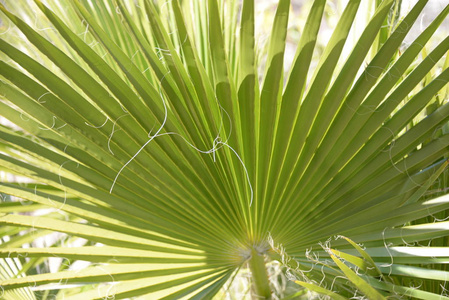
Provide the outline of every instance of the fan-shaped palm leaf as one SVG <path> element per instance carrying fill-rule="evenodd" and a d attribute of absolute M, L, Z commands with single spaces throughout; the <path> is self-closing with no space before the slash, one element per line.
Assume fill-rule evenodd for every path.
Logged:
<path fill-rule="evenodd" d="M 16 204 L 2 203 L 0 223 L 6 227 L 3 235 L 17 236 L 17 242 L 0 248 L 0 257 L 15 258 L 38 265 L 43 257 L 62 257 L 68 261 L 91 261 L 89 267 L 36 274 L 3 280 L 0 287 L 5 291 L 51 284 L 46 290 L 63 299 L 95 299 L 114 295 L 117 299 L 136 296 L 146 299 L 211 298 L 248 261 L 253 280 L 253 295 L 271 298 L 265 262 L 269 258 L 282 261 L 302 286 L 316 292 L 343 297 L 364 295 L 373 300 L 401 294 L 423 299 L 445 299 L 447 272 L 447 239 L 436 247 L 416 247 L 409 244 L 448 236 L 449 222 L 422 219 L 448 210 L 446 159 L 449 148 L 447 95 L 449 37 L 442 38 L 430 52 L 424 48 L 449 12 L 447 6 L 405 51 L 401 44 L 428 1 L 420 0 L 402 20 L 393 13 L 399 6 L 392 0 L 380 1 L 347 57 L 342 54 L 361 1 L 350 0 L 316 64 L 312 64 L 326 1 L 314 0 L 305 24 L 290 71 L 284 74 L 284 58 L 291 1 L 279 0 L 266 52 L 256 45 L 254 1 L 180 1 L 33 1 L 14 1 L 0 6 L 4 26 L 0 41 L 0 103 L 1 115 L 15 125 L 0 126 L 0 159 L 3 170 L 29 178 L 31 183 L 1 182 L 0 193 L 35 203 L 29 209 L 54 208 L 48 215 L 25 213 Z M 28 229 L 40 236 L 55 231 L 90 241 L 76 248 L 62 242 L 46 247 L 21 247 L 33 238 L 19 238 Z M 333 241 L 322 249 L 317 245 L 340 233 L 350 238 Z M 429 282 L 420 289 L 410 289 L 411 281 L 418 278 Z M 437 179 L 442 180 L 437 193 L 425 194 Z M 314 258 L 309 255 L 311 248 L 319 254 Z"/>

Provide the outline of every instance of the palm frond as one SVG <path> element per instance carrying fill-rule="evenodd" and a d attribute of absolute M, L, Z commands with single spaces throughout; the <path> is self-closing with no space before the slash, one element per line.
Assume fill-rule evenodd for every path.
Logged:
<path fill-rule="evenodd" d="M 16 202 L 0 202 L 0 222 L 4 239 L 0 247 L 0 262 L 17 262 L 28 276 L 18 276 L 8 271 L 0 284 L 5 293 L 23 293 L 16 297 L 33 297 L 29 289 L 40 290 L 42 298 L 81 299 L 145 297 L 150 299 L 211 298 L 247 264 L 252 273 L 253 297 L 273 298 L 266 267 L 267 260 L 279 260 L 299 284 L 290 296 L 307 297 L 319 292 L 330 297 L 367 297 L 372 300 L 398 296 L 426 299 L 446 299 L 449 203 L 447 174 L 449 104 L 447 99 L 449 37 L 435 38 L 435 34 L 449 12 L 447 5 L 407 48 L 402 43 L 429 1 L 420 0 L 406 16 L 398 15 L 400 0 L 371 1 L 374 9 L 354 44 L 349 43 L 363 1 L 349 0 L 325 48 L 317 47 L 327 3 L 323 0 L 313 1 L 290 68 L 284 68 L 289 32 L 290 0 L 279 0 L 266 49 L 257 44 L 255 0 L 233 1 L 87 1 L 22 1 L 0 5 L 4 32 L 0 41 L 0 115 L 10 122 L 0 126 L 0 170 L 27 178 L 27 182 L 1 181 L 0 192 Z M 71 240 L 39 248 L 32 240 L 58 231 Z M 45 258 L 60 257 L 70 263 L 55 272 L 42 268 Z M 75 268 L 81 260 L 89 263 L 86 268 Z M 340 234 L 349 237 L 325 242 Z"/>

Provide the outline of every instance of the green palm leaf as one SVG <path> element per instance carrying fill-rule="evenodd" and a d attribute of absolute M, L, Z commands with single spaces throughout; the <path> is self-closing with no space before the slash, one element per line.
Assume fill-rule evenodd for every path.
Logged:
<path fill-rule="evenodd" d="M 446 299 L 449 254 L 447 212 L 449 208 L 447 172 L 449 105 L 447 95 L 449 38 L 435 39 L 435 34 L 449 12 L 447 5 L 406 49 L 402 43 L 428 1 L 420 0 L 405 17 L 399 17 L 400 0 L 375 1 L 375 9 L 354 44 L 349 43 L 362 0 L 349 0 L 325 48 L 319 48 L 320 29 L 327 7 L 326 1 L 314 0 L 301 34 L 291 68 L 284 69 L 291 3 L 287 0 L 278 2 L 266 50 L 257 45 L 255 1 L 86 1 L 20 1 L 0 5 L 3 32 L 0 41 L 0 116 L 10 121 L 0 126 L 0 170 L 27 179 L 1 181 L 1 215 L 0 274 L 3 296 L 24 299 L 43 298 L 88 299 L 141 297 L 145 299 L 213 298 L 225 284 L 229 286 L 248 267 L 251 273 L 251 297 L 315 297 L 317 293 L 340 299 L 363 296 L 373 299 L 404 297 Z M 274 276 L 266 268 L 277 260 L 296 283 L 289 295 L 275 292 Z M 46 262 L 56 257 L 67 261 L 55 270 Z M 40 246 L 35 239 L 49 239 L 53 243 Z M 329 240 L 334 236 L 343 234 L 349 238 Z M 436 47 L 426 46 L 432 40 Z"/>

